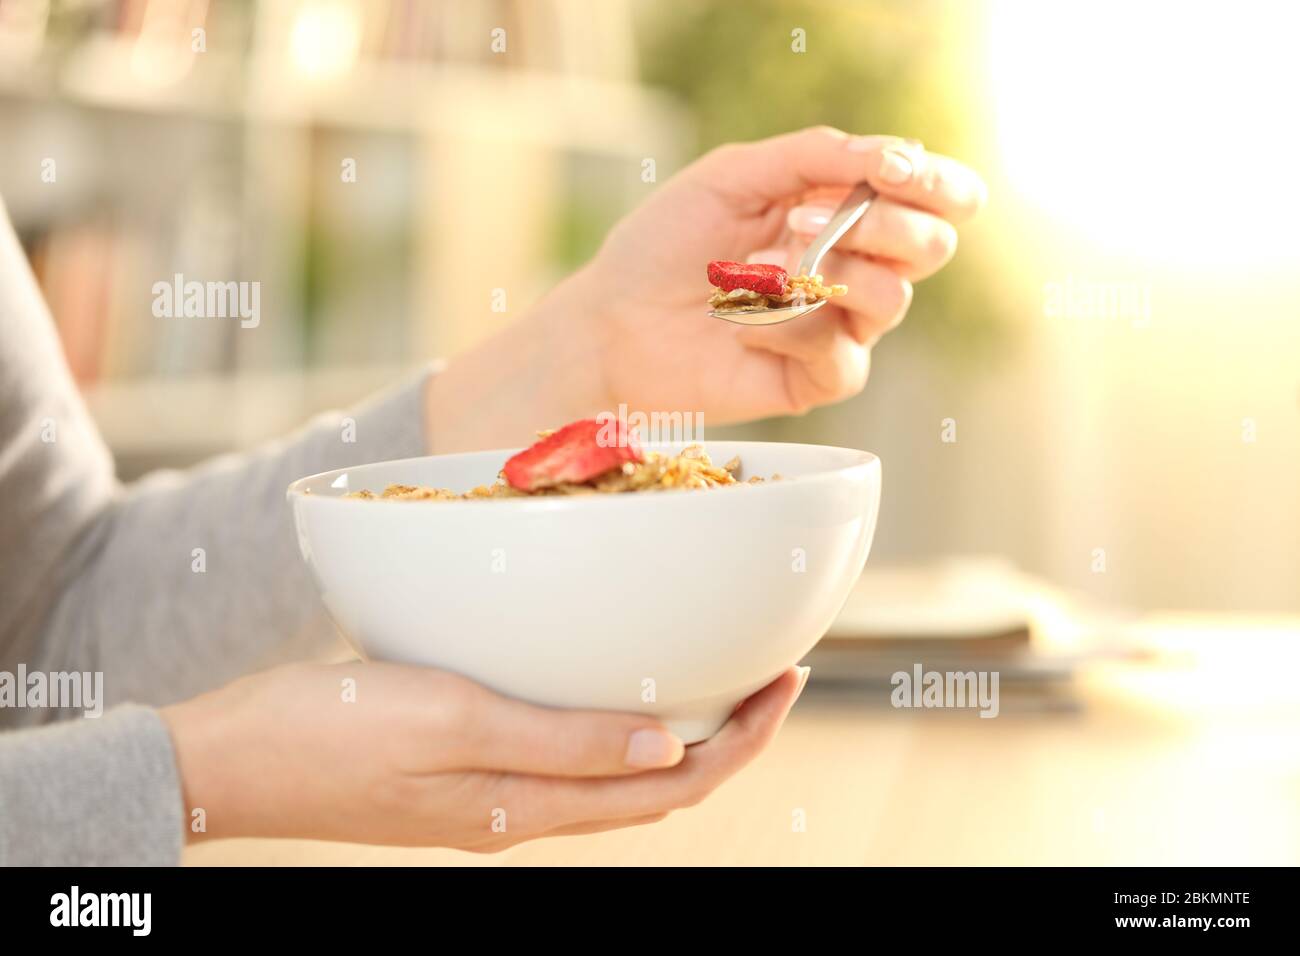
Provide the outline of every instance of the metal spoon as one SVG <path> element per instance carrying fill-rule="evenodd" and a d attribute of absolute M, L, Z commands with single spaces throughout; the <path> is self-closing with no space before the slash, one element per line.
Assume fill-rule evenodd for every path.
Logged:
<path fill-rule="evenodd" d="M 863 215 L 876 197 L 877 193 L 868 183 L 862 182 L 853 189 L 805 251 L 799 263 L 797 275 L 815 275 L 824 256 L 833 246 Z M 822 299 L 808 305 L 797 305 L 741 311 L 709 311 L 711 316 L 736 324 L 756 326 L 778 324 L 811 312 L 825 305 L 830 299 Z"/>

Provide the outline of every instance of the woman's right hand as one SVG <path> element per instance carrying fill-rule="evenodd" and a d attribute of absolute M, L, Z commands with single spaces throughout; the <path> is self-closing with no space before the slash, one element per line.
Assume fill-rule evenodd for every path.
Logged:
<path fill-rule="evenodd" d="M 541 708 L 502 697 L 464 678 L 430 668 L 355 662 L 338 665 L 294 665 L 264 672 L 162 711 L 173 737 L 186 803 L 187 838 L 283 837 L 495 851 L 536 837 L 594 832 L 658 821 L 675 809 L 696 804 L 757 755 L 777 732 L 806 681 L 806 670 L 792 668 L 747 700 L 715 737 L 688 750 L 656 720 L 645 715 Z M 191 821 L 202 819 L 206 830 L 195 833 Z"/>

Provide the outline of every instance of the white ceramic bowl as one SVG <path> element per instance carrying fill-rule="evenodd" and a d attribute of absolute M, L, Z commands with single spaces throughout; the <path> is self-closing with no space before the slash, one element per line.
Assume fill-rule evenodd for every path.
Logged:
<path fill-rule="evenodd" d="M 315 577 L 327 608 L 355 649 L 365 658 L 435 666 L 467 676 L 502 693 L 549 706 L 652 712 L 689 743 L 705 739 L 721 728 L 736 704 L 801 658 L 827 630 L 863 568 L 876 524 L 881 480 L 879 459 L 859 450 L 813 445 L 718 441 L 704 443 L 714 462 L 740 455 L 745 475 L 781 475 L 783 480 L 749 486 L 678 492 L 489 500 L 420 502 L 342 499 L 340 495 L 363 488 L 378 492 L 392 482 L 464 489 L 492 482 L 511 451 L 491 451 L 378 463 L 302 478 L 288 488 L 301 551 Z M 647 448 L 671 452 L 676 446 L 650 444 Z"/>

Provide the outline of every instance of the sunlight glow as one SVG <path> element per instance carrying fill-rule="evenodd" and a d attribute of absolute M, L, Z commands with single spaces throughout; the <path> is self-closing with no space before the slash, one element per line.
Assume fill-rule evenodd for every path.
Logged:
<path fill-rule="evenodd" d="M 360 13 L 354 4 L 345 0 L 308 0 L 299 10 L 293 24 L 290 43 L 293 62 L 299 71 L 310 77 L 325 78 L 340 76 L 352 68 L 358 58 L 362 27 Z"/>
<path fill-rule="evenodd" d="M 1300 124 L 1292 97 L 1300 87 L 1300 59 L 1295 50 L 1300 8 L 1274 1 L 1221 4 L 1104 1 L 1077 3 L 1002 0 L 991 7 L 988 50 L 999 147 L 1011 185 L 1031 204 L 1092 241 L 1144 261 L 1186 264 L 1262 264 L 1273 267 L 1300 254 Z"/>

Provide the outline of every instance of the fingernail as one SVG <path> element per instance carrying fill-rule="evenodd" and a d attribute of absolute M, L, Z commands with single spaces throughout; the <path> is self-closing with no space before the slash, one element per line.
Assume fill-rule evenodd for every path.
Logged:
<path fill-rule="evenodd" d="M 790 229 L 797 233 L 808 234 L 816 234 L 826 225 L 833 213 L 833 209 L 817 206 L 796 206 L 788 212 L 787 221 Z"/>
<path fill-rule="evenodd" d="M 635 731 L 630 737 L 625 757 L 626 766 L 643 769 L 669 767 L 677 764 L 684 754 L 684 745 L 680 738 L 666 731 L 652 728 Z"/>
<path fill-rule="evenodd" d="M 766 264 L 778 266 L 784 268 L 787 263 L 787 254 L 785 250 L 781 249 L 766 249 L 752 253 L 748 256 L 746 262 L 752 264 Z"/>
<path fill-rule="evenodd" d="M 802 693 L 809 679 L 811 668 L 808 666 L 803 666 L 798 668 L 800 675 L 799 683 L 794 700 L 797 701 L 799 697 Z"/>
<path fill-rule="evenodd" d="M 893 149 L 882 150 L 879 176 L 883 182 L 893 185 L 901 185 L 907 183 L 913 175 L 913 165 L 910 159 L 900 151 Z"/>

